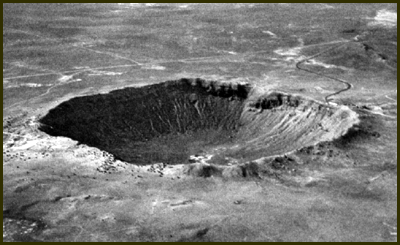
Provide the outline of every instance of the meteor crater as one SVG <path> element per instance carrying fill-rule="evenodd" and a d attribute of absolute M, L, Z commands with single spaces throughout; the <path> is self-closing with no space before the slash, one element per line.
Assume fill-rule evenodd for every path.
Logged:
<path fill-rule="evenodd" d="M 171 164 L 187 163 L 191 155 L 206 155 L 213 156 L 208 162 L 220 164 L 228 163 L 220 159 L 226 159 L 238 163 L 243 163 L 266 157 L 280 155 L 324 141 L 329 141 L 344 135 L 358 120 L 357 114 L 345 106 L 332 106 L 304 97 L 277 91 L 263 91 L 252 85 L 245 83 L 236 83 L 183 78 L 183 79 L 140 87 L 132 87 L 113 91 L 107 94 L 99 94 L 74 98 L 65 102 L 52 109 L 40 120 L 41 130 L 53 136 L 64 136 L 111 153 L 119 160 L 141 165 L 163 162 Z"/>

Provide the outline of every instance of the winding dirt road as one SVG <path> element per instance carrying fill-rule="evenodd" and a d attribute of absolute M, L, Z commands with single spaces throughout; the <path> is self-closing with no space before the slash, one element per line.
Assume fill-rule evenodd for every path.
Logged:
<path fill-rule="evenodd" d="M 333 96 L 334 96 L 351 89 L 353 86 L 352 84 L 348 82 L 338 78 L 321 73 L 302 67 L 301 66 L 303 63 L 308 61 L 323 54 L 328 52 L 346 45 L 353 41 L 343 41 L 343 43 L 339 45 L 326 49 L 314 55 L 308 57 L 296 63 L 296 68 L 307 72 L 321 76 L 334 80 L 343 84 L 346 85 L 346 88 L 340 90 L 328 95 L 325 97 L 325 101 L 329 104 L 329 102 L 333 99 L 328 99 Z"/>

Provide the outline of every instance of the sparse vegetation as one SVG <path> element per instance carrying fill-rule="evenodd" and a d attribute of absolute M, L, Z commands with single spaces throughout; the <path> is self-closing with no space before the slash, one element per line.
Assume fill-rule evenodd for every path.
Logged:
<path fill-rule="evenodd" d="M 380 242 L 397 241 L 397 4 L 389 3 L 299 3 L 226 3 L 202 4 L 180 3 L 3 3 L 3 241 L 91 241 L 244 242 L 373 241 Z M 206 81 L 220 81 L 226 84 L 248 84 L 253 88 L 250 92 L 222 86 L 209 86 L 204 89 L 158 84 L 165 81 L 178 81 L 183 77 L 199 77 Z M 333 79 L 346 81 L 352 85 L 349 91 L 329 97 L 329 106 L 323 99 L 344 87 Z M 313 72 L 299 71 L 295 65 L 304 59 L 303 67 Z M 331 50 L 313 58 L 323 50 Z M 331 48 L 345 42 L 340 48 Z"/>

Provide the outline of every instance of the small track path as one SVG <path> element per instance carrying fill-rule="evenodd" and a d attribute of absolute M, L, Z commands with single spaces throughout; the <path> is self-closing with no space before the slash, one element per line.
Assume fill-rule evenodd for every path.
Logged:
<path fill-rule="evenodd" d="M 321 73 L 302 67 L 301 65 L 306 62 L 314 58 L 331 51 L 338 48 L 342 47 L 354 41 L 345 41 L 339 45 L 332 47 L 326 49 L 318 53 L 301 60 L 300 61 L 296 63 L 296 68 L 307 72 L 321 76 L 334 80 L 343 84 L 347 87 L 340 90 L 326 96 L 325 95 L 325 100 L 329 105 L 329 101 L 333 100 L 328 98 L 334 96 L 351 89 L 353 86 L 352 84 L 344 80 L 331 76 Z"/>

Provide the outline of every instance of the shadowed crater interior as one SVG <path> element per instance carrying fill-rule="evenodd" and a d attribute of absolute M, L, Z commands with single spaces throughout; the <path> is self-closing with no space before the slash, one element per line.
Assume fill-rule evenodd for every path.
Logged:
<path fill-rule="evenodd" d="M 358 122 L 357 114 L 345 107 L 331 107 L 312 100 L 279 92 L 262 92 L 248 84 L 240 83 L 228 83 L 198 79 L 183 79 L 136 88 L 126 88 L 108 93 L 74 98 L 57 106 L 40 120 L 42 131 L 54 136 L 65 136 L 87 145 L 93 146 L 111 153 L 118 159 L 137 164 L 147 164 L 159 162 L 176 163 L 185 163 L 192 154 L 211 154 L 215 161 L 223 159 L 234 159 L 238 162 L 245 162 L 263 157 L 281 154 L 341 136 L 354 124 Z"/>

